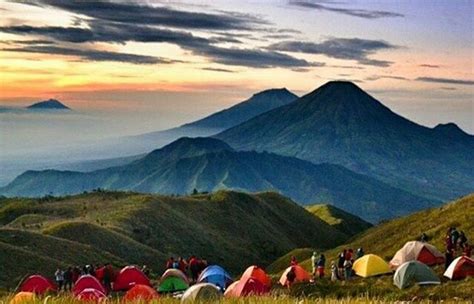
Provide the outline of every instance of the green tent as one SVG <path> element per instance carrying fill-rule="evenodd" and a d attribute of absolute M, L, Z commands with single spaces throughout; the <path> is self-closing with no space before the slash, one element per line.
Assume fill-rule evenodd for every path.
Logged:
<path fill-rule="evenodd" d="M 188 283 L 181 278 L 179 277 L 170 276 L 161 281 L 158 290 L 161 293 L 168 293 L 173 292 L 182 291 L 186 290 L 189 286 Z"/>
<path fill-rule="evenodd" d="M 415 283 L 421 285 L 436 284 L 440 284 L 440 280 L 434 272 L 426 265 L 418 261 L 411 261 L 401 264 L 395 273 L 393 279 L 394 283 L 398 288 L 403 289 L 408 287 Z"/>

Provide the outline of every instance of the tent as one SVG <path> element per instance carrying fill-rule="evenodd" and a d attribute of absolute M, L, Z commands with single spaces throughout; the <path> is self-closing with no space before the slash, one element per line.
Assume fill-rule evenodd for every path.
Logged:
<path fill-rule="evenodd" d="M 10 301 L 9 303 L 12 304 L 31 303 L 35 300 L 35 293 L 26 291 L 21 291 L 15 295 Z"/>
<path fill-rule="evenodd" d="M 299 265 L 295 265 L 287 268 L 283 273 L 279 280 L 280 284 L 284 286 L 288 286 L 289 284 L 288 280 L 287 279 L 287 274 L 292 270 L 290 269 L 294 269 L 295 273 L 295 279 L 294 283 L 301 282 L 309 282 L 311 278 L 310 274 L 304 269 Z"/>
<path fill-rule="evenodd" d="M 181 303 L 193 303 L 196 301 L 202 303 L 208 303 L 214 301 L 218 301 L 222 298 L 222 294 L 218 288 L 214 284 L 208 283 L 199 283 L 192 286 L 188 289 L 186 291 L 183 295 L 181 299 Z"/>
<path fill-rule="evenodd" d="M 353 269 L 357 275 L 363 277 L 367 277 L 390 273 L 392 272 L 388 263 L 384 261 L 381 257 L 373 254 L 367 254 L 356 260 L 353 265 Z"/>
<path fill-rule="evenodd" d="M 161 293 L 165 293 L 181 291 L 186 290 L 189 286 L 188 279 L 184 273 L 177 269 L 167 269 L 160 279 L 160 284 L 158 290 Z"/>
<path fill-rule="evenodd" d="M 75 297 L 76 296 L 81 293 L 84 289 L 95 289 L 105 294 L 107 293 L 103 285 L 99 282 L 97 278 L 91 275 L 82 275 L 76 282 L 72 290 L 72 291 Z"/>
<path fill-rule="evenodd" d="M 160 297 L 156 290 L 151 287 L 146 285 L 142 285 L 138 284 L 133 287 L 129 290 L 126 293 L 123 299 L 126 301 L 151 301 Z"/>
<path fill-rule="evenodd" d="M 198 278 L 198 282 L 201 283 L 211 283 L 219 287 L 223 290 L 233 282 L 233 281 L 229 274 L 221 267 L 217 265 L 213 265 L 205 268 Z"/>
<path fill-rule="evenodd" d="M 28 292 L 33 292 L 37 294 L 43 294 L 49 291 L 56 291 L 57 289 L 56 285 L 50 280 L 40 275 L 32 275 L 28 277 L 20 284 L 19 291 Z"/>
<path fill-rule="evenodd" d="M 92 288 L 86 288 L 77 295 L 74 297 L 78 300 L 89 302 L 100 302 L 106 299 L 106 295 L 100 291 Z"/>
<path fill-rule="evenodd" d="M 401 289 L 411 286 L 414 282 L 420 285 L 440 284 L 440 280 L 434 272 L 426 265 L 420 262 L 416 261 L 409 261 L 399 266 L 395 273 L 393 280 L 394 285 Z"/>
<path fill-rule="evenodd" d="M 264 284 L 259 280 L 252 277 L 248 278 L 243 278 L 243 276 L 240 280 L 235 282 L 229 286 L 225 293 L 225 297 L 242 297 L 251 295 L 256 296 L 263 295 L 269 293 L 270 287 Z"/>
<path fill-rule="evenodd" d="M 151 282 L 147 277 L 141 270 L 134 266 L 127 266 L 122 269 L 117 276 L 112 288 L 116 291 L 123 290 L 129 290 L 135 285 L 139 284 L 144 285 L 151 286 Z"/>
<path fill-rule="evenodd" d="M 271 280 L 270 278 L 263 269 L 257 266 L 253 265 L 253 266 L 248 267 L 243 274 L 240 280 L 246 280 L 252 278 L 259 281 L 263 284 L 268 287 L 271 287 Z"/>
<path fill-rule="evenodd" d="M 468 276 L 474 276 L 474 260 L 469 257 L 465 256 L 461 256 L 461 257 L 456 258 L 448 267 L 444 273 L 444 276 L 447 277 L 452 280 L 457 280 L 466 278 Z"/>
<path fill-rule="evenodd" d="M 444 255 L 434 246 L 430 244 L 422 242 L 416 241 L 410 241 L 405 244 L 400 250 L 398 250 L 390 262 L 390 267 L 395 269 L 404 263 L 410 261 L 417 260 L 427 265 L 443 264 L 444 260 Z"/>

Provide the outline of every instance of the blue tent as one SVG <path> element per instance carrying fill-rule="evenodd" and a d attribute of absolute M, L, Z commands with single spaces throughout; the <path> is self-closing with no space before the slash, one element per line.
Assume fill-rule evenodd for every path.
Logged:
<path fill-rule="evenodd" d="M 204 283 L 204 282 L 213 284 L 217 286 L 222 290 L 223 290 L 233 282 L 233 281 L 230 275 L 221 267 L 217 265 L 211 265 L 204 269 L 200 275 L 198 279 L 199 284 L 200 283 Z"/>

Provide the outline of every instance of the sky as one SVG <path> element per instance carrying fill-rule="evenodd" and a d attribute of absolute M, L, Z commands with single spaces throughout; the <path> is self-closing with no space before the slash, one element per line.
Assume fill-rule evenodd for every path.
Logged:
<path fill-rule="evenodd" d="M 271 88 L 285 87 L 299 95 L 306 94 L 328 81 L 338 79 L 353 81 L 396 112 L 418 123 L 432 127 L 439 123 L 454 122 L 469 133 L 474 134 L 474 46 L 474 1 L 343 1 L 278 1 L 83 1 L 39 0 L 9 1 L 1 0 L 0 7 L 0 106 L 6 109 L 21 107 L 42 99 L 56 98 L 75 110 L 71 115 L 40 116 L 18 111 L 0 110 L 1 139 L 4 147 L 8 145 L 29 149 L 33 145 L 48 144 L 51 139 L 79 140 L 137 134 L 173 127 L 196 119 L 246 99 L 256 92 Z"/>

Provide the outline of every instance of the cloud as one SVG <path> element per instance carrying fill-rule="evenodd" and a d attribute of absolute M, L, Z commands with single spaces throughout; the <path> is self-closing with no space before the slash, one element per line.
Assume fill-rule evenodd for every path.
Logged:
<path fill-rule="evenodd" d="M 137 3 L 114 2 L 110 1 L 80 1 L 58 0 L 38 0 L 36 3 L 57 8 L 96 19 L 114 22 L 132 24 L 161 26 L 188 29 L 199 29 L 228 30 L 243 29 L 248 30 L 253 29 L 255 25 L 269 24 L 268 23 L 252 15 L 229 12 L 209 13 L 185 11 L 162 6 L 151 6 L 141 5 Z"/>
<path fill-rule="evenodd" d="M 474 80 L 457 79 L 447 78 L 443 78 L 425 77 L 419 77 L 414 80 L 426 82 L 441 83 L 448 84 L 467 85 L 474 85 Z"/>
<path fill-rule="evenodd" d="M 375 76 L 366 77 L 365 80 L 368 81 L 375 81 L 381 79 L 387 79 L 404 80 L 409 80 L 405 77 L 401 76 L 383 75 L 373 75 Z"/>
<path fill-rule="evenodd" d="M 27 47 L 13 48 L 3 48 L 2 51 L 16 52 L 37 53 L 52 54 L 77 57 L 89 61 L 107 61 L 124 62 L 138 64 L 172 63 L 173 61 L 168 60 L 158 57 L 140 55 L 134 54 L 103 51 L 88 49 L 77 49 L 53 46 L 25 46 Z"/>
<path fill-rule="evenodd" d="M 233 73 L 237 72 L 236 71 L 228 69 L 220 68 L 205 67 L 205 68 L 200 69 L 202 70 L 218 72 Z"/>
<path fill-rule="evenodd" d="M 391 61 L 372 59 L 368 58 L 368 56 L 377 52 L 377 51 L 394 49 L 399 48 L 382 40 L 371 40 L 355 38 L 331 38 L 320 43 L 296 41 L 286 41 L 272 44 L 267 48 L 269 49 L 288 52 L 295 52 L 311 54 L 322 54 L 332 58 L 347 60 L 354 60 L 363 65 L 369 65 L 383 67 L 391 66 Z"/>
<path fill-rule="evenodd" d="M 439 65 L 427 64 L 421 64 L 418 66 L 422 67 L 431 68 L 440 68 L 440 67 Z"/>
<path fill-rule="evenodd" d="M 93 20 L 89 22 L 89 28 L 67 27 L 48 26 L 44 27 L 35 27 L 27 25 L 0 27 L 0 31 L 20 35 L 36 36 L 45 37 L 68 43 L 102 42 L 115 43 L 124 43 L 128 41 L 147 42 L 163 42 L 175 44 L 186 50 L 190 51 L 194 54 L 209 58 L 213 62 L 231 65 L 262 68 L 277 67 L 299 67 L 320 66 L 322 63 L 310 63 L 305 60 L 296 58 L 286 54 L 268 50 L 233 48 L 225 48 L 215 45 L 222 42 L 236 42 L 226 38 L 218 37 L 205 38 L 196 36 L 188 32 L 163 29 L 148 26 L 112 23 L 107 21 Z M 52 54 L 61 54 L 78 56 L 86 60 L 100 60 L 100 58 L 107 58 L 107 60 L 124 61 L 128 58 L 130 63 L 161 63 L 166 61 L 155 57 L 127 54 L 121 56 L 117 53 L 105 52 L 99 51 L 74 49 L 74 55 L 71 48 L 50 48 Z M 14 51 L 48 53 L 45 47 L 36 46 L 28 48 L 8 49 Z"/>
<path fill-rule="evenodd" d="M 391 17 L 404 17 L 403 14 L 393 12 L 376 10 L 357 9 L 349 8 L 343 8 L 325 5 L 326 4 L 316 3 L 321 1 L 289 1 L 290 5 L 319 10 L 322 11 L 328 11 L 347 15 L 361 18 L 370 19 L 375 19 Z"/>

